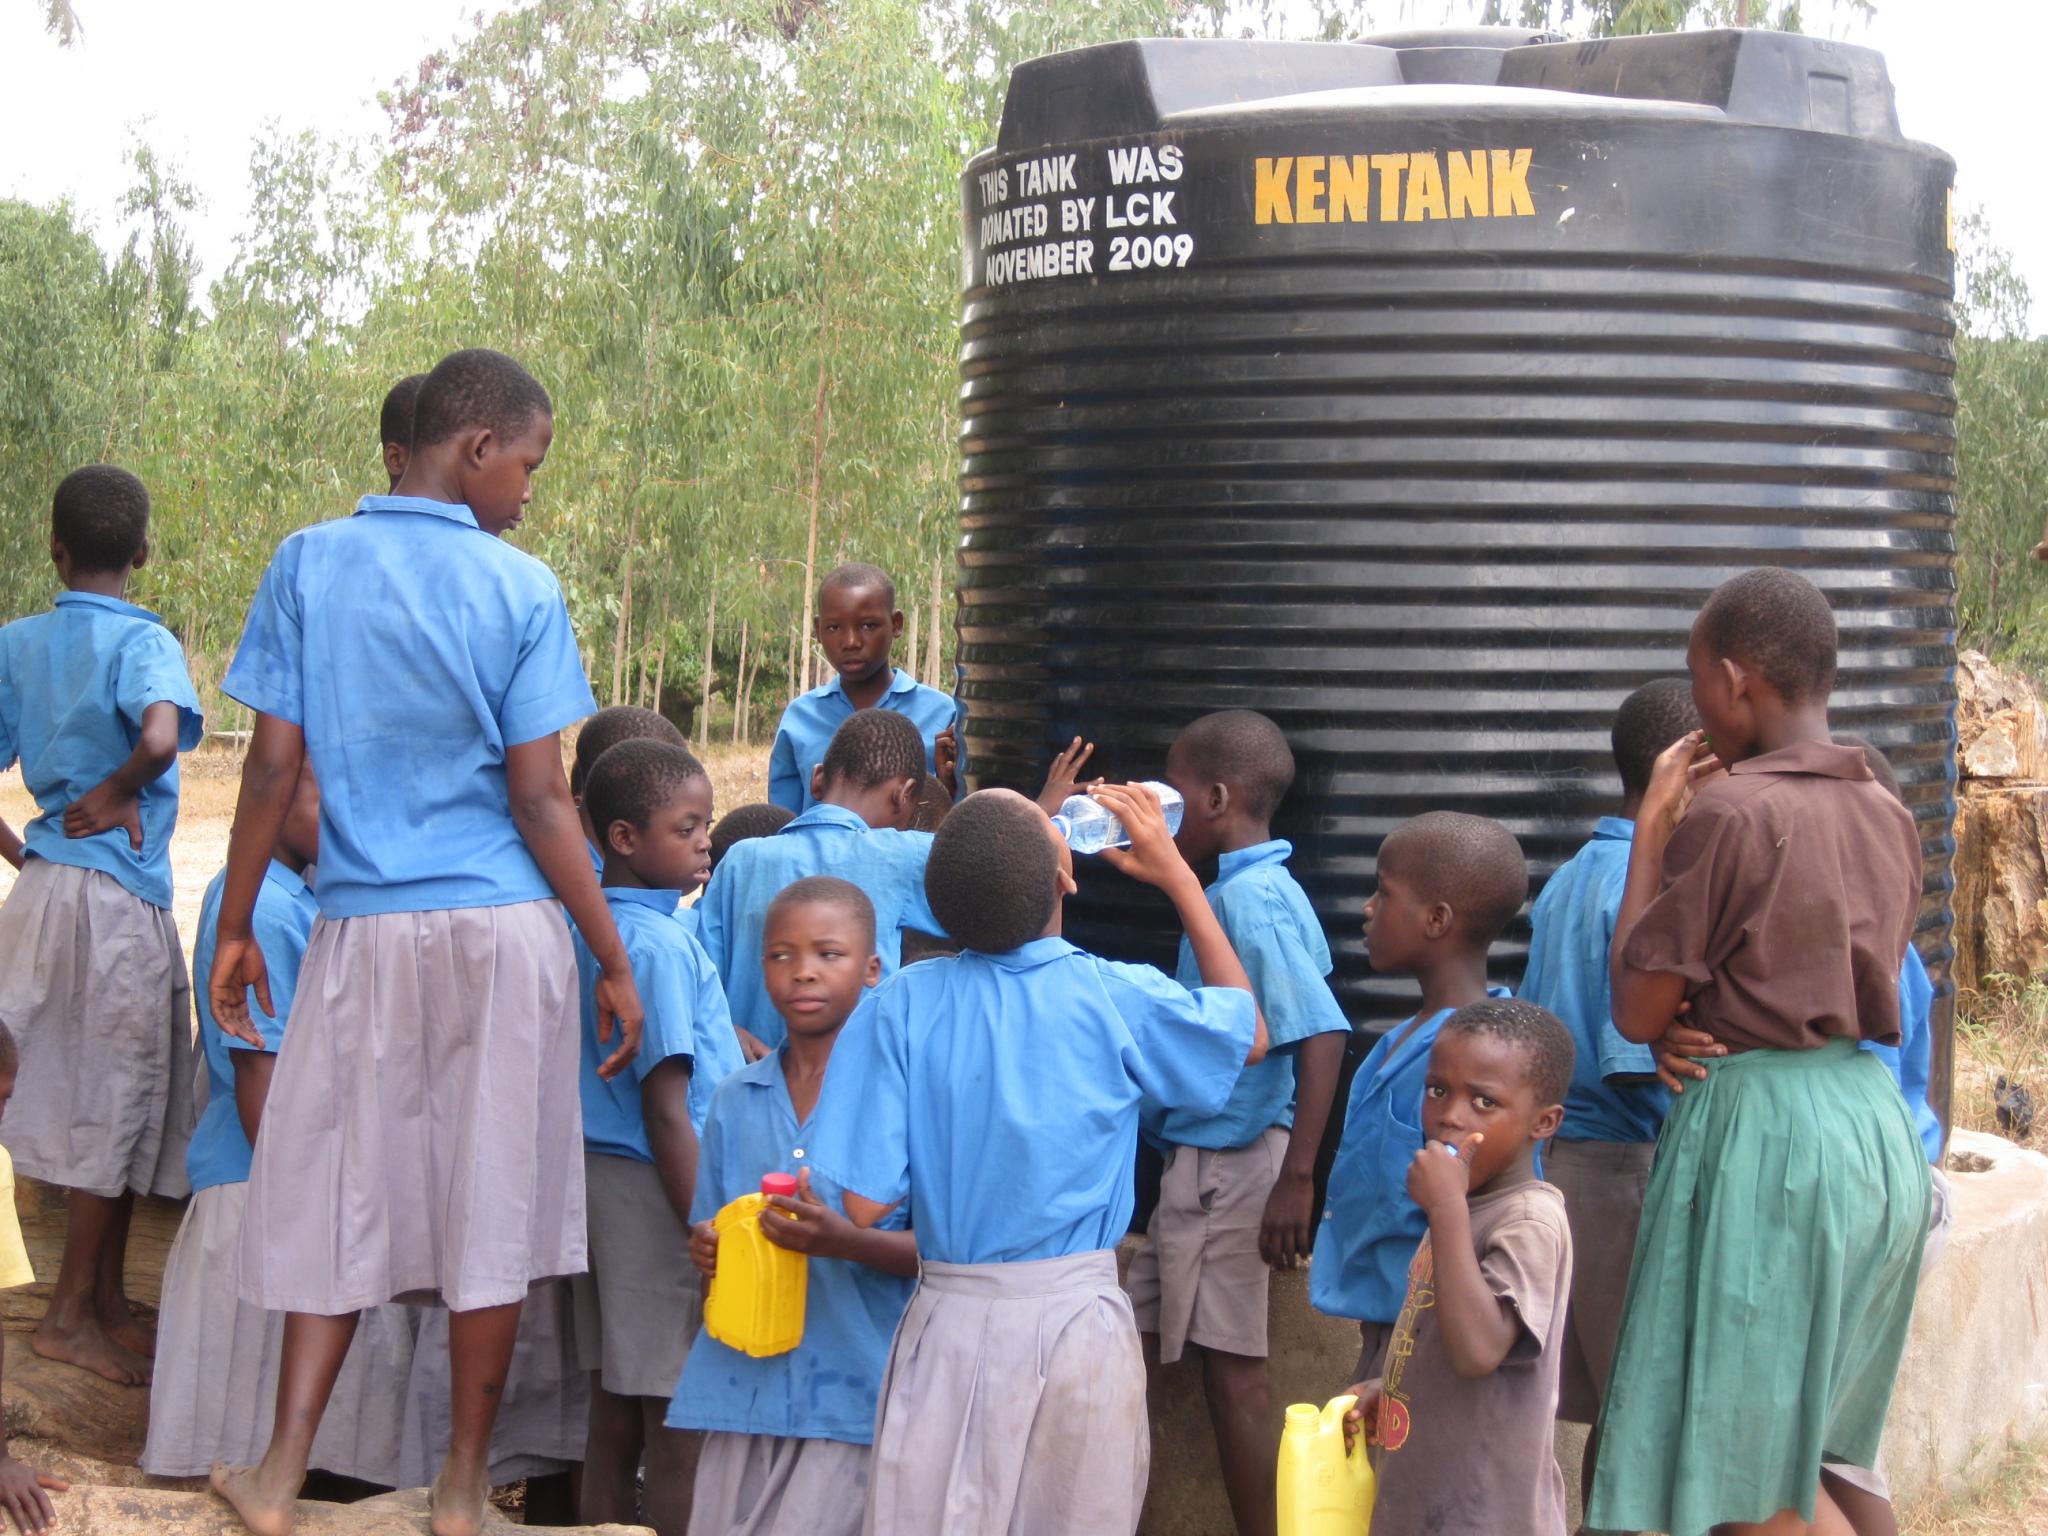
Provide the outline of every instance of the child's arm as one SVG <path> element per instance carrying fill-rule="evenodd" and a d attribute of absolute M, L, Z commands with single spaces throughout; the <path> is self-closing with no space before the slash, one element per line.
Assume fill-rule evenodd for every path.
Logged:
<path fill-rule="evenodd" d="M 160 698 L 143 709 L 140 733 L 128 758 L 105 779 L 70 804 L 62 815 L 65 835 L 78 839 L 125 826 L 133 849 L 139 852 L 142 846 L 139 794 L 142 788 L 160 778 L 175 762 L 179 746 L 180 705 Z"/>
<path fill-rule="evenodd" d="M 803 808 L 803 784 L 796 760 L 794 742 L 785 726 L 780 726 L 771 748 L 768 785 L 768 799 L 772 803 L 800 813 Z"/>
<path fill-rule="evenodd" d="M 1614 1027 L 1628 1040 L 1648 1044 L 1664 1036 L 1685 996 L 1686 978 L 1676 973 L 1638 970 L 1621 960 L 1629 934 L 1662 889 L 1664 856 L 1669 839 L 1688 809 L 1700 783 L 1723 768 L 1700 731 L 1690 732 L 1658 756 L 1636 822 L 1627 876 L 1610 958 L 1611 1004 Z"/>
<path fill-rule="evenodd" d="M 36 1536 L 56 1524 L 55 1511 L 47 1492 L 67 1492 L 71 1486 L 67 1481 L 39 1472 L 12 1458 L 8 1451 L 4 1423 L 0 1423 L 0 1506 L 25 1536 Z M 5 1531 L 4 1522 L 0 1522 L 0 1533 Z"/>
<path fill-rule="evenodd" d="M 1116 815 L 1131 841 L 1128 849 L 1106 849 L 1099 855 L 1124 874 L 1160 889 L 1175 904 L 1204 985 L 1253 991 L 1250 980 L 1208 902 L 1198 879 L 1174 845 L 1156 794 L 1129 786 L 1099 785 L 1089 792 Z M 1265 1019 L 1255 1004 L 1256 1031 L 1247 1066 L 1264 1059 L 1269 1041 Z"/>
<path fill-rule="evenodd" d="M 688 1095 L 692 1072 L 690 1057 L 672 1056 L 656 1065 L 640 1084 L 643 1117 L 656 1170 L 664 1192 L 679 1222 L 688 1230 L 692 1202 L 698 1181 L 700 1144 L 689 1114 Z"/>
<path fill-rule="evenodd" d="M 919 1272 L 914 1235 L 909 1230 L 873 1231 L 873 1223 L 847 1219 L 813 1193 L 808 1168 L 799 1173 L 797 1197 L 772 1196 L 760 1217 L 762 1233 L 779 1246 L 813 1257 L 835 1258 L 864 1265 L 892 1275 L 913 1279 Z M 876 1221 L 895 1207 L 881 1207 Z M 859 1197 L 848 1195 L 849 1209 Z"/>
<path fill-rule="evenodd" d="M 207 984 L 216 1021 L 223 1031 L 261 1050 L 266 1044 L 248 1015 L 248 988 L 255 988 L 258 1005 L 275 1017 L 264 959 L 252 929 L 254 906 L 270 857 L 297 786 L 304 759 L 304 735 L 299 725 L 259 711 L 255 717 L 231 834 L 212 972 Z"/>
<path fill-rule="evenodd" d="M 1267 1263 L 1287 1269 L 1311 1254 L 1315 1236 L 1314 1170 L 1341 1070 L 1347 1036 L 1329 1031 L 1304 1040 L 1295 1050 L 1296 1110 L 1280 1173 L 1266 1204 L 1260 1236 L 1261 1254 Z"/>
<path fill-rule="evenodd" d="M 608 1043 L 616 1020 L 619 1046 L 597 1069 L 601 1078 L 612 1079 L 629 1064 L 639 1048 L 644 1013 L 625 949 L 591 867 L 588 849 L 562 767 L 559 732 L 506 748 L 505 762 L 510 811 L 521 835 L 551 889 L 560 900 L 602 970 L 595 987 L 598 1041 Z"/>
<path fill-rule="evenodd" d="M 22 868 L 24 855 L 23 851 L 24 845 L 21 837 L 4 818 L 0 818 L 0 857 L 17 870 Z"/>
<path fill-rule="evenodd" d="M 250 1145 L 255 1144 L 262 1114 L 274 1074 L 276 1055 L 269 1050 L 231 1049 L 228 1054 L 233 1066 L 235 1100 L 239 1122 Z"/>
<path fill-rule="evenodd" d="M 1468 1200 L 1470 1151 L 1483 1140 L 1483 1133 L 1473 1132 L 1452 1156 L 1443 1142 L 1426 1142 L 1412 1161 L 1407 1181 L 1408 1192 L 1427 1216 L 1434 1259 L 1438 1326 L 1454 1371 L 1463 1379 L 1477 1379 L 1493 1373 L 1507 1357 L 1521 1331 L 1520 1317 L 1512 1304 L 1495 1295 L 1482 1274 L 1471 1234 Z"/>

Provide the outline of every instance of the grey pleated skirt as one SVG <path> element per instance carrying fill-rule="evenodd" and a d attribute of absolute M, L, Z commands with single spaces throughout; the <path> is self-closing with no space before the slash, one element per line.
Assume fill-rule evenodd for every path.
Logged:
<path fill-rule="evenodd" d="M 239 1260 L 240 1295 L 263 1308 L 333 1315 L 392 1300 L 471 1310 L 523 1300 L 534 1282 L 583 1270 L 585 1253 L 576 973 L 567 926 L 555 901 L 319 920 L 310 939 L 255 1153 Z"/>
<path fill-rule="evenodd" d="M 192 1094 L 194 1055 L 187 967 L 171 913 L 141 900 L 103 872 L 29 858 L 0 909 L 0 1019 L 18 1039 L 20 1066 L 6 1121 L 6 1136 L 19 1174 L 109 1198 L 125 1191 L 179 1197 L 190 1191 L 184 1162 L 195 1120 Z"/>
<path fill-rule="evenodd" d="M 688 1536 L 860 1536 L 871 1455 L 871 1447 L 834 1440 L 707 1432 L 698 1462 Z"/>
<path fill-rule="evenodd" d="M 271 1438 L 285 1317 L 242 1302 L 226 1284 L 239 1240 L 249 1186 L 236 1183 L 210 1187 L 192 1197 L 165 1266 L 147 1439 L 140 1459 L 144 1471 L 163 1477 L 203 1476 L 217 1459 L 238 1465 L 258 1461 Z M 310 1464 L 315 1469 L 389 1487 L 407 1485 L 400 1466 L 400 1434 L 414 1354 L 417 1311 L 384 1305 L 364 1312 L 315 1439 Z"/>
<path fill-rule="evenodd" d="M 583 1461 L 588 1431 L 589 1381 L 575 1361 L 567 1281 L 557 1279 L 534 1285 L 523 1305 L 513 1358 L 490 1441 L 489 1468 L 493 1485 L 559 1472 Z M 444 1308 L 419 1309 L 418 1337 L 401 1448 L 401 1487 L 430 1484 L 446 1454 L 452 1433 L 448 1316 Z"/>
<path fill-rule="evenodd" d="M 1131 1305 L 1118 1283 L 1114 1254 L 1104 1250 L 1039 1261 L 980 1265 L 926 1264 L 896 1334 L 880 1397 L 864 1531 L 870 1536 L 941 1536 L 956 1532 L 1128 1536 L 1136 1529 L 1150 1468 L 1145 1373 Z"/>

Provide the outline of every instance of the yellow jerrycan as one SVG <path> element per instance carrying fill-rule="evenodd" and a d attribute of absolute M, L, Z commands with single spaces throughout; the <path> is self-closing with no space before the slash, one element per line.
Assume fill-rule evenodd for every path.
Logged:
<path fill-rule="evenodd" d="M 807 1265 L 804 1255 L 776 1246 L 761 1230 L 759 1216 L 771 1196 L 796 1196 L 798 1180 L 787 1174 L 773 1173 L 763 1176 L 760 1193 L 743 1195 L 724 1206 L 713 1219 L 719 1239 L 716 1266 L 706 1297 L 702 1324 L 713 1338 L 756 1359 L 793 1351 L 803 1336 L 807 1287 Z"/>
<path fill-rule="evenodd" d="M 1376 1489 L 1376 1479 L 1362 1441 L 1351 1455 L 1346 1455 L 1342 1418 L 1358 1403 L 1354 1395 L 1337 1396 L 1320 1410 L 1311 1404 L 1292 1404 L 1286 1411 L 1277 1469 L 1278 1536 L 1367 1536 Z"/>

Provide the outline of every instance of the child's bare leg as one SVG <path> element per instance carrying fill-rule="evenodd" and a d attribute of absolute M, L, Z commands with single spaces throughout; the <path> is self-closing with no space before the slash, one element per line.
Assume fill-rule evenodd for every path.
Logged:
<path fill-rule="evenodd" d="M 603 1390 L 598 1372 L 593 1372 L 585 1458 L 581 1483 L 580 1512 L 584 1524 L 637 1523 L 635 1475 L 641 1462 L 643 1422 L 640 1400 Z"/>
<path fill-rule="evenodd" d="M 1899 1528 L 1893 1507 L 1887 1499 L 1836 1477 L 1824 1468 L 1822 1474 L 1822 1486 L 1825 1495 L 1833 1501 L 1854 1536 L 1899 1536 Z"/>
<path fill-rule="evenodd" d="M 1278 1443 L 1271 1420 L 1268 1372 L 1265 1359 L 1203 1348 L 1204 1386 L 1227 1494 L 1238 1536 L 1273 1536 L 1276 1526 L 1275 1475 Z"/>
<path fill-rule="evenodd" d="M 450 1372 L 452 1388 L 452 1420 L 450 1448 L 430 1493 L 432 1536 L 479 1536 L 489 1495 L 489 1445 L 514 1349 L 521 1305 L 516 1302 L 499 1306 L 450 1313 Z"/>
<path fill-rule="evenodd" d="M 150 1362 L 112 1337 L 94 1305 L 102 1254 L 126 1197 L 107 1198 L 76 1189 L 69 1191 L 66 1239 L 59 1271 L 48 1308 L 31 1341 L 32 1350 L 45 1358 L 73 1364 L 122 1385 L 142 1385 L 151 1379 Z"/>
<path fill-rule="evenodd" d="M 210 1478 L 215 1491 L 230 1503 L 255 1536 L 288 1536 L 293 1524 L 296 1498 L 304 1482 L 313 1441 L 356 1330 L 359 1313 L 331 1317 L 294 1313 L 287 1315 L 280 1366 L 273 1431 L 262 1461 L 251 1468 L 215 1464 Z"/>
<path fill-rule="evenodd" d="M 661 1398 L 637 1398 L 642 1414 L 645 1478 L 641 1519 L 661 1536 L 685 1536 L 690 1519 L 697 1462 L 703 1438 L 697 1432 L 669 1428 L 664 1424 L 667 1402 Z"/>
<path fill-rule="evenodd" d="M 94 1308 L 102 1325 L 116 1342 L 146 1358 L 153 1357 L 156 1343 L 155 1329 L 135 1316 L 125 1292 L 125 1261 L 134 1204 L 134 1193 L 125 1191 L 113 1201 L 116 1207 L 100 1249 L 94 1273 Z"/>
<path fill-rule="evenodd" d="M 1781 1510 L 1767 1521 L 1757 1523 L 1724 1522 L 1714 1528 L 1716 1536 L 1853 1536 L 1852 1528 L 1836 1503 L 1831 1499 L 1824 1483 L 1816 1497 L 1815 1517 L 1811 1523 L 1804 1520 L 1796 1509 Z"/>

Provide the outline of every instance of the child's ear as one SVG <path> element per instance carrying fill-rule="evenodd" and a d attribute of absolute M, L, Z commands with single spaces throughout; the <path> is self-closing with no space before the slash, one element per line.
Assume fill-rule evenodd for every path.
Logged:
<path fill-rule="evenodd" d="M 892 638 L 900 638 L 904 632 L 905 622 L 905 615 L 901 610 L 897 610 L 892 613 L 891 620 L 891 630 Z"/>
<path fill-rule="evenodd" d="M 409 450 L 403 445 L 396 443 L 385 443 L 383 447 L 383 460 L 387 473 L 387 477 L 395 484 L 402 478 L 407 465 Z"/>
<path fill-rule="evenodd" d="M 1539 1112 L 1532 1127 L 1531 1136 L 1533 1140 L 1546 1140 L 1560 1129 L 1565 1106 L 1559 1105 L 1550 1105 Z"/>
<path fill-rule="evenodd" d="M 630 821 L 623 819 L 613 820 L 603 832 L 603 850 L 608 856 L 613 853 L 630 858 L 637 851 L 638 831 Z"/>
<path fill-rule="evenodd" d="M 1715 669 L 1726 696 L 1731 703 L 1744 699 L 1750 691 L 1750 681 L 1746 672 L 1739 663 L 1732 658 L 1723 657 L 1716 660 Z"/>
<path fill-rule="evenodd" d="M 1433 940 L 1442 938 L 1453 929 L 1456 921 L 1455 911 L 1449 903 L 1439 901 L 1428 904 L 1423 910 L 1422 924 L 1426 936 Z"/>
<path fill-rule="evenodd" d="M 146 536 L 141 542 L 136 553 L 130 562 L 130 569 L 139 569 L 147 563 L 151 553 L 151 545 Z"/>
<path fill-rule="evenodd" d="M 1230 798 L 1229 786 L 1220 782 L 1211 784 L 1208 789 L 1206 798 L 1208 811 L 1212 817 L 1220 818 L 1228 813 Z"/>
<path fill-rule="evenodd" d="M 878 954 L 871 954 L 867 962 L 863 975 L 863 987 L 868 988 L 876 987 L 881 979 L 881 961 Z"/>
<path fill-rule="evenodd" d="M 811 777 L 810 786 L 811 798 L 815 801 L 820 801 L 824 799 L 827 783 L 824 766 L 821 762 L 814 769 Z"/>
<path fill-rule="evenodd" d="M 479 428 L 464 445 L 464 456 L 473 468 L 481 469 L 497 444 L 497 436 L 488 428 Z"/>
<path fill-rule="evenodd" d="M 1058 896 L 1061 900 L 1078 893 L 1078 886 L 1069 868 L 1062 866 L 1057 869 Z"/>

